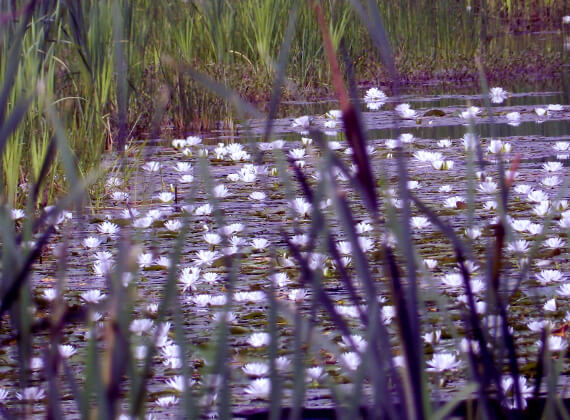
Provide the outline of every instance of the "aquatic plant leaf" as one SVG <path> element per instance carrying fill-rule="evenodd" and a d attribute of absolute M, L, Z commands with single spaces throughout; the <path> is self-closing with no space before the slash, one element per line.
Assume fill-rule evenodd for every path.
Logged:
<path fill-rule="evenodd" d="M 425 117 L 433 116 L 436 117 L 442 117 L 446 115 L 446 114 L 443 110 L 437 109 L 427 110 L 423 115 Z"/>

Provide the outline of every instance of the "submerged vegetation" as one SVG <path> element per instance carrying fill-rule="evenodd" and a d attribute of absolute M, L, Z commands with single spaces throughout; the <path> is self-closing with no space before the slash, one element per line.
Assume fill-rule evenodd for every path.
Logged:
<path fill-rule="evenodd" d="M 488 84 L 494 64 L 515 61 L 498 39 L 499 31 L 561 30 L 565 6 L 553 1 L 398 2 L 322 1 L 34 1 L 25 3 L 3 0 L 0 108 L 0 149 L 2 156 L 0 327 L 0 413 L 6 417 L 159 418 L 303 417 L 309 408 L 327 409 L 338 418 L 442 419 L 454 414 L 468 418 L 566 418 L 570 364 L 568 360 L 570 239 L 568 101 L 552 93 L 518 93 Z M 455 77 L 474 77 L 452 71 L 463 60 L 475 69 L 481 93 L 443 97 L 400 97 L 402 80 L 414 78 L 413 66 Z M 280 119 L 278 109 L 282 99 L 307 97 L 319 93 L 333 96 L 337 102 L 326 114 Z M 188 135 L 187 129 L 219 124 L 235 127 L 240 136 Z M 562 59 L 554 49 L 542 54 L 544 61 Z M 268 117 L 245 99 L 266 103 Z M 448 127 L 447 136 L 438 136 L 437 127 Z M 358 83 L 377 85 L 359 92 Z"/>

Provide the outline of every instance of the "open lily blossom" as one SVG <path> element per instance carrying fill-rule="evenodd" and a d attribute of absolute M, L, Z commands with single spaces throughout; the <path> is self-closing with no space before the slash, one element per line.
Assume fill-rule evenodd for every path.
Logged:
<path fill-rule="evenodd" d="M 403 103 L 396 106 L 395 110 L 400 117 L 404 119 L 412 119 L 416 117 L 417 116 L 417 112 L 415 110 L 411 109 L 410 104 L 406 103 Z"/>
<path fill-rule="evenodd" d="M 504 102 L 508 95 L 507 91 L 500 87 L 492 87 L 489 91 L 489 96 L 492 103 L 497 104 Z"/>
<path fill-rule="evenodd" d="M 432 359 L 427 361 L 426 364 L 429 366 L 426 371 L 433 372 L 442 372 L 450 370 L 455 370 L 459 368 L 462 364 L 461 360 L 457 360 L 456 355 L 449 353 L 435 353 Z"/>

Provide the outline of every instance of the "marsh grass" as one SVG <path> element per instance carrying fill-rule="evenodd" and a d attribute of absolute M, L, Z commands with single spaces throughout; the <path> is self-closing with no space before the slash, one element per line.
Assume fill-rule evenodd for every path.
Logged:
<path fill-rule="evenodd" d="M 50 2 L 3 2 L 4 18 L 0 73 L 13 82 L 3 96 L 9 109 L 30 94 L 36 98 L 25 118 L 26 122 L 14 135 L 4 159 L 4 186 L 13 205 L 23 202 L 17 186 L 37 174 L 37 163 L 46 149 L 47 129 L 44 119 L 44 96 L 58 103 L 75 155 L 84 174 L 93 169 L 104 150 L 122 148 L 130 138 L 155 135 L 153 127 L 169 130 L 176 136 L 194 129 L 235 128 L 237 115 L 231 105 L 186 74 L 181 68 L 189 65 L 219 83 L 231 86 L 244 98 L 260 105 L 271 97 L 267 87 L 280 67 L 276 63 L 279 47 L 283 41 L 288 12 L 297 2 L 293 0 L 236 2 L 228 0 L 156 3 L 146 0 L 132 4 L 128 2 L 62 0 Z M 461 2 L 446 0 L 438 2 L 402 0 L 398 2 L 382 2 L 377 10 L 385 23 L 387 38 L 393 46 L 395 65 L 405 79 L 440 78 L 477 78 L 471 69 L 477 51 L 481 52 L 491 74 L 501 69 L 519 74 L 530 71 L 523 66 L 554 72 L 560 57 L 555 46 L 544 48 L 527 36 L 527 52 L 512 60 L 513 47 L 504 35 L 543 29 L 559 29 L 564 4 L 547 0 L 518 2 L 505 1 Z M 299 99 L 332 94 L 330 70 L 312 8 L 301 1 L 282 90 L 286 98 Z M 380 56 L 372 47 L 374 39 L 360 22 L 353 1 L 328 0 L 321 3 L 334 47 L 342 46 L 353 68 L 356 80 L 391 83 L 392 75 L 377 66 Z M 28 12 L 28 24 L 22 26 L 13 16 L 20 16 L 23 10 Z M 49 190 L 46 199 L 52 200 L 56 191 Z M 42 87 L 38 93 L 33 91 L 38 82 Z"/>
<path fill-rule="evenodd" d="M 500 383 L 505 374 L 513 376 L 516 405 L 522 406 L 517 348 L 509 329 L 509 315 L 505 299 L 517 290 L 506 290 L 501 278 L 505 239 L 511 234 L 505 221 L 508 210 L 510 181 L 505 179 L 505 164 L 498 158 L 500 216 L 493 235 L 488 238 L 485 279 L 488 305 L 501 321 L 502 338 L 493 338 L 477 314 L 465 261 L 473 255 L 472 244 L 461 239 L 455 230 L 408 189 L 408 163 L 401 146 L 396 151 L 398 190 L 403 206 L 398 211 L 378 192 L 366 148 L 366 135 L 359 112 L 354 69 L 349 59 L 359 45 L 342 39 L 365 28 L 397 91 L 399 76 L 382 13 L 373 2 L 351 1 L 351 7 L 329 2 L 310 8 L 299 3 L 278 2 L 281 12 L 294 4 L 286 20 L 265 2 L 260 10 L 244 12 L 231 1 L 199 2 L 181 10 L 193 25 L 181 19 L 172 22 L 176 29 L 166 51 L 189 56 L 174 63 L 158 52 L 162 38 L 151 39 L 169 8 L 143 1 L 136 8 L 127 3 L 66 1 L 66 14 L 56 6 L 41 12 L 56 19 L 51 33 L 56 44 L 46 48 L 47 33 L 30 31 L 45 27 L 32 17 L 41 10 L 34 1 L 24 11 L 19 24 L 3 32 L 3 83 L 0 95 L 0 141 L 3 163 L 3 204 L 23 203 L 17 193 L 17 184 L 29 177 L 33 189 L 26 206 L 31 210 L 43 204 L 48 180 L 65 176 L 66 193 L 59 198 L 54 209 L 35 217 L 33 211 L 20 231 L 16 231 L 7 206 L 0 206 L 2 269 L 0 316 L 9 314 L 10 338 L 18 343 L 19 389 L 31 383 L 28 363 L 39 335 L 48 332 L 49 340 L 42 348 L 49 386 L 48 417 L 59 418 L 66 413 L 58 394 L 57 373 L 62 369 L 80 417 L 116 418 L 126 405 L 131 416 L 144 416 L 158 330 L 145 342 L 149 351 L 140 367 L 129 350 L 136 284 L 122 285 L 123 274 L 135 272 L 130 238 L 123 236 L 117 241 L 117 264 L 105 279 L 110 299 L 95 307 L 69 306 L 60 298 L 52 307 L 50 317 L 39 321 L 31 315 L 32 299 L 30 277 L 34 265 L 56 228 L 49 218 L 68 208 L 83 209 L 85 190 L 92 185 L 89 168 L 97 165 L 106 141 L 111 139 L 122 154 L 128 141 L 133 117 L 129 105 L 133 100 L 137 111 L 145 108 L 138 101 L 133 79 L 153 84 L 140 74 L 152 67 L 156 75 L 162 72 L 171 95 L 156 106 L 162 118 L 170 104 L 179 101 L 178 118 L 192 118 L 201 99 L 185 99 L 199 85 L 222 98 L 222 115 L 234 105 L 242 115 L 259 116 L 258 111 L 225 86 L 233 79 L 229 68 L 245 58 L 264 73 L 263 78 L 276 77 L 270 102 L 271 118 L 275 117 L 287 75 L 302 87 L 328 79 L 342 108 L 346 139 L 354 151 L 353 162 L 359 170 L 355 177 L 328 147 L 321 132 L 310 132 L 321 154 L 319 183 L 309 182 L 299 168 L 282 154 L 276 158 L 287 200 L 295 198 L 295 182 L 312 207 L 307 252 L 303 252 L 283 234 L 289 252 L 299 267 L 301 285 L 313 291 L 309 317 L 277 301 L 273 284 L 268 286 L 268 328 L 271 339 L 268 351 L 271 383 L 269 417 L 279 418 L 286 395 L 276 369 L 278 317 L 286 318 L 293 327 L 293 378 L 290 398 L 291 418 L 301 418 L 308 387 L 305 378 L 308 367 L 321 347 L 339 358 L 337 347 L 317 329 L 316 312 L 323 310 L 338 333 L 350 338 L 350 329 L 336 310 L 321 273 L 311 269 L 308 257 L 312 251 L 328 254 L 336 264 L 342 284 L 356 308 L 362 304 L 355 290 L 357 280 L 365 290 L 367 310 L 360 309 L 359 317 L 369 346 L 360 355 L 362 362 L 352 376 L 353 387 L 347 392 L 329 380 L 338 415 L 389 418 L 443 418 L 464 400 L 477 400 L 477 418 L 500 418 L 517 416 L 500 404 L 506 401 Z M 470 376 L 466 387 L 442 407 L 429 387 L 423 350 L 421 309 L 428 298 L 419 288 L 419 260 L 411 229 L 412 204 L 436 226 L 452 247 L 462 275 L 468 303 L 460 318 L 462 330 L 480 346 L 479 355 L 471 349 L 467 356 Z M 203 390 L 196 392 L 188 386 L 180 395 L 185 418 L 198 418 L 214 409 L 222 419 L 232 416 L 229 330 L 224 316 L 214 338 Z M 381 277 L 387 281 L 396 313 L 396 332 L 405 364 L 396 368 L 389 333 L 381 319 L 376 276 L 359 243 L 352 200 L 362 203 L 375 229 L 374 238 L 380 242 Z M 183 356 L 180 369 L 186 382 L 192 374 L 188 361 L 195 345 L 186 341 L 184 314 L 176 295 L 176 274 L 192 218 L 186 215 L 170 256 L 171 263 L 162 290 L 156 323 L 173 320 L 174 340 Z M 547 384 L 545 416 L 569 416 L 555 393 L 562 365 L 543 350 L 537 357 L 535 397 L 539 395 L 541 380 Z M 87 326 L 89 332 L 82 378 L 58 354 L 57 345 L 65 330 L 76 322 Z M 227 223 L 213 192 L 213 180 L 205 160 L 200 161 L 200 178 L 214 208 L 213 219 L 218 227 Z M 228 274 L 223 280 L 227 300 L 223 312 L 229 312 L 241 257 L 225 257 L 222 262 Z M 345 271 L 335 245 L 338 233 L 330 229 L 334 220 L 353 249 L 354 273 Z M 140 35 L 132 29 L 147 7 L 155 7 L 160 17 Z M 440 54 L 442 38 L 453 37 L 451 18 L 435 33 L 433 54 Z M 107 310 L 108 324 L 99 342 L 92 315 L 95 309 Z M 65 241 L 57 265 L 57 285 L 63 291 L 67 262 Z M 409 33 L 436 16 L 397 19 Z M 350 196 L 334 181 L 336 168 L 350 179 Z M 61 98 L 57 86 L 61 71 L 73 80 Z M 333 197 L 334 217 L 322 211 L 318 205 L 324 197 Z M 215 407 L 199 408 L 199 401 L 216 392 L 219 400 Z M 467 186 L 470 224 L 473 217 L 474 183 Z M 249 41 L 230 34 L 256 26 Z M 468 175 L 472 175 L 481 159 L 469 153 Z M 5 409 L 10 416 L 32 411 L 26 404 L 18 411 Z M 153 116 L 153 132 L 158 133 L 163 119 Z M 58 43 L 72 42 L 72 50 L 58 51 Z M 203 63 L 192 62 L 196 50 L 204 54 Z M 267 122 L 265 139 L 272 139 L 272 121 Z M 337 58 L 341 46 L 347 51 L 347 60 Z M 397 246 L 386 240 L 388 232 L 395 234 Z M 507 2 L 506 13 L 520 11 Z M 364 388 L 371 388 L 370 398 L 362 396 Z M 444 312 L 444 318 L 452 325 L 451 314 Z M 436 8 L 437 17 L 445 19 L 443 11 Z M 421 45 L 423 38 L 416 37 L 410 41 Z M 381 178 L 380 184 L 386 191 L 388 182 Z M 457 46 L 442 49 L 444 56 Z M 212 106 L 208 99 L 203 99 L 203 107 Z M 33 236 L 36 244 L 25 246 Z"/>

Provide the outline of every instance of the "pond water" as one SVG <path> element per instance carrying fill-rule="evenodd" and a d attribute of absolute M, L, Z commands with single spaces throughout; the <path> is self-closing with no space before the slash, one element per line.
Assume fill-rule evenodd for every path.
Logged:
<path fill-rule="evenodd" d="M 54 256 L 63 243 L 69 250 L 62 298 L 70 307 L 92 306 L 99 314 L 93 331 L 103 334 L 105 324 L 113 318 L 107 275 L 116 265 L 121 240 L 129 244 L 130 276 L 121 275 L 133 298 L 131 350 L 139 365 L 152 336 L 159 341 L 148 385 L 147 412 L 159 417 L 178 414 L 180 362 L 172 328 L 155 335 L 157 307 L 163 296 L 171 253 L 184 223 L 189 224 L 176 270 L 177 298 L 182 310 L 187 353 L 184 357 L 197 391 L 206 393 L 200 401 L 206 413 L 216 410 L 218 387 L 208 372 L 213 364 L 219 315 L 226 300 L 226 278 L 230 275 L 221 255 L 231 255 L 238 268 L 232 275 L 234 289 L 227 361 L 231 368 L 232 409 L 236 412 L 246 408 L 267 407 L 267 384 L 253 379 L 267 377 L 268 346 L 265 337 L 252 334 L 268 332 L 268 291 L 273 277 L 276 296 L 283 306 L 278 325 L 279 372 L 284 384 L 284 404 L 291 404 L 294 326 L 290 318 L 297 309 L 316 331 L 306 344 L 307 407 L 331 407 L 330 384 L 350 386 L 357 363 L 342 354 L 349 351 L 325 310 L 312 311 L 313 295 L 310 285 L 301 284 L 298 264 L 291 256 L 284 238 L 289 238 L 303 249 L 311 224 L 311 213 L 293 177 L 292 162 L 283 165 L 283 155 L 289 155 L 314 187 L 323 155 L 307 130 L 322 129 L 330 147 L 350 166 L 350 150 L 342 133 L 342 122 L 323 114 L 338 106 L 332 101 L 308 104 L 285 103 L 291 117 L 275 120 L 273 143 L 262 143 L 265 121 L 249 121 L 240 127 L 240 136 L 221 133 L 176 142 L 160 140 L 131 145 L 128 171 L 109 174 L 103 204 L 62 222 L 31 279 L 39 318 L 53 312 L 48 289 L 56 288 L 57 260 Z M 399 206 L 394 148 L 400 143 L 408 159 L 409 187 L 473 248 L 471 269 L 482 319 L 489 319 L 485 311 L 485 252 L 494 235 L 490 227 L 495 217 L 499 178 L 496 161 L 501 154 L 508 169 L 518 162 L 509 199 L 511 222 L 502 276 L 505 289 L 514 286 L 523 267 L 530 263 L 529 275 L 508 303 L 521 369 L 531 384 L 542 320 L 558 328 L 570 322 L 569 194 L 570 107 L 560 90 L 511 93 L 502 103 L 486 108 L 480 94 L 406 94 L 399 100 L 389 97 L 377 111 L 361 105 L 372 167 L 379 182 L 383 211 Z M 420 308 L 425 336 L 425 357 L 429 362 L 436 353 L 452 353 L 458 364 L 429 378 L 435 396 L 452 393 L 462 386 L 468 373 L 465 354 L 460 350 L 463 328 L 458 320 L 464 290 L 458 281 L 457 268 L 450 242 L 413 207 L 413 235 L 418 258 L 420 289 L 426 304 Z M 392 241 L 388 225 L 371 227 L 346 175 L 338 172 L 335 180 L 346 191 L 379 294 L 384 322 L 390 332 L 393 356 L 400 354 L 389 288 L 379 260 L 380 234 Z M 334 265 L 324 251 L 309 257 L 312 269 L 321 273 L 325 290 L 355 335 L 364 335 L 363 327 Z M 60 340 L 77 351 L 68 358 L 78 381 L 82 381 L 90 329 L 84 322 L 68 326 Z M 352 267 L 350 244 L 340 225 L 334 205 L 325 200 L 320 204 L 363 304 L 367 301 Z M 468 210 L 468 131 L 476 134 L 482 148 L 484 173 L 478 165 L 473 168 L 474 206 L 470 232 Z M 4 365 L 0 385 L 11 393 L 3 402 L 9 409 L 22 406 L 15 396 L 16 351 L 11 349 L 3 353 Z M 551 345 L 552 355 L 561 361 L 560 386 L 567 394 L 570 377 L 566 339 Z M 549 214 L 553 218 L 533 260 L 525 261 Z M 394 110 L 399 102 L 407 102 L 416 115 L 404 119 Z M 67 384 L 60 391 L 72 416 L 77 411 Z M 33 369 L 32 384 L 47 389 L 42 368 Z M 311 115 L 310 126 L 293 127 L 293 120 L 302 115 Z M 37 337 L 35 358 L 42 358 L 46 336 Z M 45 398 L 30 405 L 38 416 L 44 411 Z M 222 209 L 222 217 L 214 217 L 210 203 Z M 480 107 L 467 118 L 461 115 L 471 106 Z M 206 191 L 215 186 L 218 196 L 214 201 Z M 99 290 L 105 297 L 84 295 L 91 290 Z M 204 152 L 208 172 L 200 169 Z"/>

